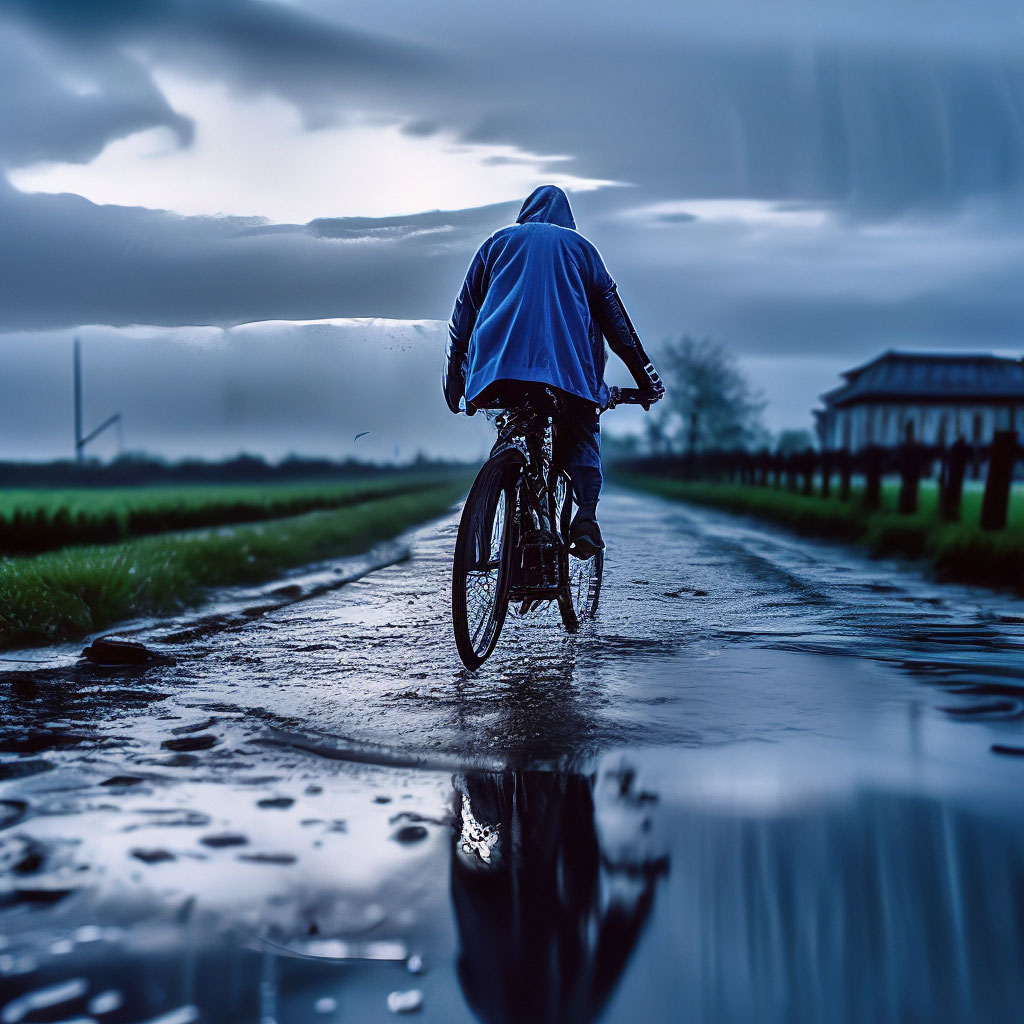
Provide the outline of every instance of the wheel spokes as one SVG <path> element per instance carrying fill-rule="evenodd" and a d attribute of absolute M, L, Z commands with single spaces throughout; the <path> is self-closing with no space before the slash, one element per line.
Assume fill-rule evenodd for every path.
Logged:
<path fill-rule="evenodd" d="M 592 618 L 596 596 L 596 590 L 599 583 L 597 558 L 600 557 L 596 555 L 590 559 L 582 560 L 570 556 L 570 589 L 574 608 L 580 621 Z"/>
<path fill-rule="evenodd" d="M 505 528 L 506 512 L 506 493 L 503 489 L 499 494 L 488 531 L 484 523 L 478 534 L 478 547 L 486 539 L 488 546 L 486 551 L 478 550 L 476 565 L 465 573 L 466 614 L 471 644 L 476 652 L 487 647 L 495 618 L 502 553 L 502 542 Z"/>

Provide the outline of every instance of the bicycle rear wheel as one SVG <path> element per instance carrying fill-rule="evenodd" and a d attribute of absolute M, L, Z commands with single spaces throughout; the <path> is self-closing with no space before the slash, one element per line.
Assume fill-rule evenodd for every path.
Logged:
<path fill-rule="evenodd" d="M 591 620 L 596 616 L 601 590 L 604 562 L 604 551 L 599 551 L 592 558 L 585 560 L 567 554 L 567 587 L 559 599 L 559 608 L 565 629 L 569 632 L 575 632 L 581 623 Z M 573 506 L 571 488 L 565 476 L 560 476 L 557 486 L 556 495 L 560 510 L 560 527 L 563 538 L 568 538 Z"/>
<path fill-rule="evenodd" d="M 487 462 L 478 475 L 464 506 L 455 547 L 452 582 L 452 619 L 457 649 L 465 667 L 477 669 L 492 652 L 500 635 L 508 607 L 508 585 L 515 487 L 518 469 L 514 461 L 499 459 Z"/>

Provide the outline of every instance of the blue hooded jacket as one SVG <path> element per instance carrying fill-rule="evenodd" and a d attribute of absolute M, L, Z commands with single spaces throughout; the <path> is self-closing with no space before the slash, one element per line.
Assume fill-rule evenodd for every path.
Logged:
<path fill-rule="evenodd" d="M 616 296 L 615 285 L 594 245 L 577 232 L 566 194 L 556 186 L 546 185 L 535 190 L 526 200 L 515 224 L 499 230 L 483 243 L 472 262 L 455 306 L 449 330 L 448 355 L 444 385 L 449 407 L 458 412 L 460 397 L 471 402 L 496 381 L 509 380 L 547 384 L 602 406 L 607 402 L 607 389 L 603 380 L 606 359 L 601 327 L 609 328 L 629 348 L 636 336 Z"/>

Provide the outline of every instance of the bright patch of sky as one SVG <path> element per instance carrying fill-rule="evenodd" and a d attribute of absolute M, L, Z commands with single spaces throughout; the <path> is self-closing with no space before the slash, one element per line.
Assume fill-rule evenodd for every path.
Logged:
<path fill-rule="evenodd" d="M 261 216 L 278 223 L 304 223 L 317 217 L 392 216 L 431 210 L 476 207 L 523 197 L 539 183 L 552 183 L 579 192 L 615 184 L 573 174 L 567 168 L 569 156 L 532 154 L 511 145 L 464 144 L 451 131 L 425 135 L 403 133 L 401 122 L 351 117 L 344 124 L 308 130 L 298 109 L 273 95 L 242 96 L 215 82 L 202 82 L 158 70 L 154 76 L 174 110 L 196 121 L 195 142 L 181 148 L 171 130 L 162 127 L 139 132 L 109 143 L 91 163 L 39 163 L 11 172 L 11 183 L 23 192 L 76 193 L 96 203 L 170 210 L 179 214 Z"/>

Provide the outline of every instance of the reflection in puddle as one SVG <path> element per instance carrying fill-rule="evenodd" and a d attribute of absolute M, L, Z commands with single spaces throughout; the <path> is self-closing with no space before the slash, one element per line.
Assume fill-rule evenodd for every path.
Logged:
<path fill-rule="evenodd" d="M 889 793 L 863 793 L 842 804 L 764 818 L 684 813 L 673 819 L 673 874 L 663 904 L 672 904 L 672 920 L 661 917 L 656 929 L 675 951 L 674 998 L 700 1019 L 719 1022 L 866 1021 L 900 1024 L 907 1021 L 998 1021 L 1018 1019 L 1024 988 L 1024 848 L 1019 821 L 1014 831 L 934 800 Z"/>
<path fill-rule="evenodd" d="M 572 771 L 467 771 L 456 775 L 332 762 L 313 786 L 308 776 L 286 785 L 270 810 L 257 791 L 210 784 L 188 793 L 195 819 L 251 838 L 243 850 L 203 846 L 209 824 L 164 829 L 176 859 L 147 863 L 132 857 L 152 795 L 125 793 L 118 813 L 99 789 L 56 793 L 48 814 L 43 797 L 0 833 L 4 869 L 0 927 L 0 1020 L 92 1020 L 131 1024 L 180 1013 L 183 1020 L 248 1022 L 387 1021 L 395 1009 L 417 1007 L 422 1019 L 441 1022 L 657 1022 L 684 1019 L 715 1024 L 870 1021 L 874 1024 L 1015 1021 L 1024 994 L 1024 826 L 1005 787 L 950 797 L 885 785 L 820 786 L 780 775 L 778 798 L 752 802 L 746 783 L 729 799 L 730 786 L 749 777 L 771 781 L 772 748 L 764 745 L 695 752 L 629 750 Z M 255 863 L 242 857 L 272 848 L 293 858 Z M 60 900 L 27 900 L 18 894 L 61 887 Z"/>
<path fill-rule="evenodd" d="M 451 864 L 452 904 L 459 934 L 458 975 L 467 1003 L 483 1024 L 529 1021 L 571 1024 L 597 1020 L 621 978 L 651 911 L 659 876 L 667 872 L 667 858 L 644 855 L 649 826 L 643 803 L 632 793 L 631 776 L 623 774 L 616 800 L 636 816 L 631 849 L 612 852 L 598 837 L 592 776 L 539 772 L 468 773 L 457 779 L 456 823 Z"/>

